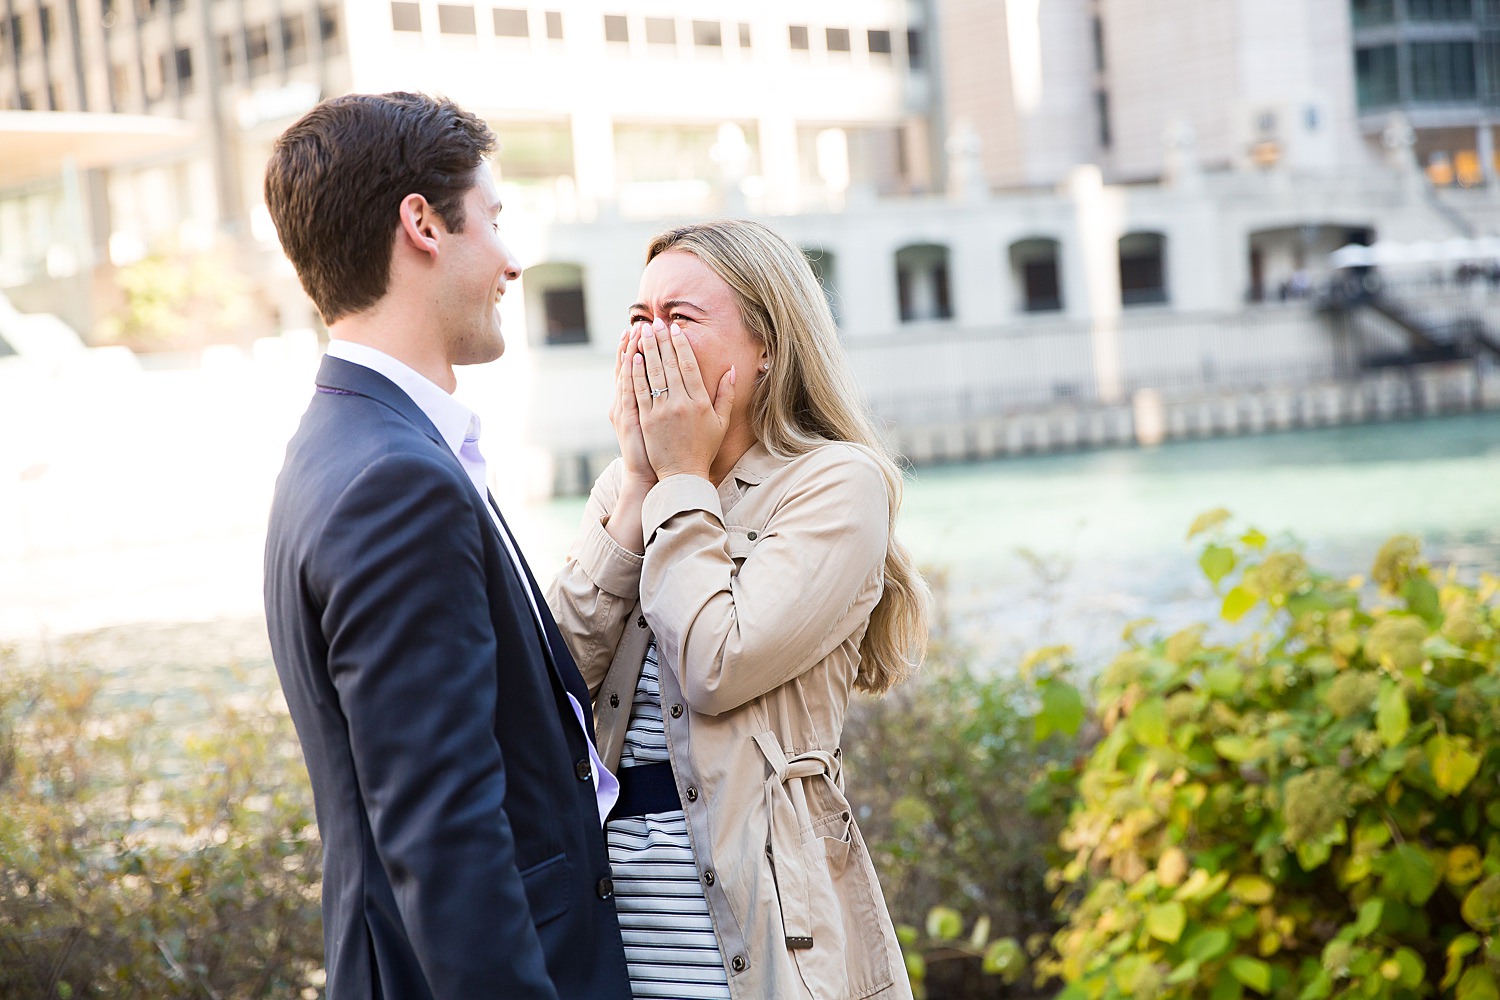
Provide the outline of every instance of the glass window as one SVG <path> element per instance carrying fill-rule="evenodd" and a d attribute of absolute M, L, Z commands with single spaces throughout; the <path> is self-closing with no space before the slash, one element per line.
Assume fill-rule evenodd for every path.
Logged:
<path fill-rule="evenodd" d="M 791 49 L 804 51 L 809 49 L 809 42 L 808 27 L 801 25 L 793 25 L 789 27 L 789 44 Z"/>
<path fill-rule="evenodd" d="M 850 52 L 850 31 L 846 28 L 837 28 L 829 27 L 825 31 L 827 49 L 831 52 Z"/>
<path fill-rule="evenodd" d="M 1408 17 L 1415 21 L 1430 21 L 1466 22 L 1472 20 L 1474 15 L 1472 0 L 1407 0 Z"/>
<path fill-rule="evenodd" d="M 738 41 L 740 48 L 745 49 L 751 48 L 751 25 L 741 21 L 738 25 Z"/>
<path fill-rule="evenodd" d="M 284 64 L 289 67 L 301 65 L 306 62 L 308 53 L 306 24 L 304 16 L 300 14 L 284 15 L 280 20 L 280 27 L 283 49 Z"/>
<path fill-rule="evenodd" d="M 1130 233 L 1119 240 L 1119 264 L 1122 306 L 1168 302 L 1168 296 L 1165 281 L 1164 252 L 1166 240 L 1160 233 Z"/>
<path fill-rule="evenodd" d="M 694 44 L 703 47 L 722 47 L 722 30 L 720 22 L 714 21 L 693 20 L 692 25 Z"/>
<path fill-rule="evenodd" d="M 1045 312 L 1060 311 L 1063 305 L 1061 293 L 1058 262 L 1060 245 L 1057 240 L 1046 238 L 1033 238 L 1013 243 L 1009 249 L 1009 255 L 1022 309 L 1026 312 Z"/>
<path fill-rule="evenodd" d="M 1357 28 L 1376 26 L 1392 23 L 1395 18 L 1394 0 L 1352 0 L 1351 8 L 1353 25 Z"/>
<path fill-rule="evenodd" d="M 184 47 L 175 49 L 174 58 L 174 64 L 179 94 L 188 94 L 192 92 L 193 86 L 193 64 L 192 53 L 189 48 Z"/>
<path fill-rule="evenodd" d="M 1355 49 L 1356 86 L 1357 106 L 1363 111 L 1395 104 L 1399 98 L 1399 84 L 1396 46 L 1392 44 Z"/>
<path fill-rule="evenodd" d="M 554 40 L 561 40 L 563 37 L 563 25 L 561 12 L 557 11 L 545 11 L 545 18 L 547 37 Z"/>
<path fill-rule="evenodd" d="M 442 34 L 473 35 L 477 33 L 474 7 L 449 4 L 438 4 L 439 30 Z"/>
<path fill-rule="evenodd" d="M 1475 46 L 1471 41 L 1455 42 L 1414 43 L 1410 46 L 1413 99 L 1417 101 L 1444 102 L 1473 101 L 1477 96 L 1477 83 L 1475 61 Z"/>
<path fill-rule="evenodd" d="M 867 32 L 867 44 L 869 52 L 873 54 L 888 55 L 892 53 L 892 36 L 891 31 L 882 29 L 872 29 Z"/>
<path fill-rule="evenodd" d="M 1101 148 L 1109 148 L 1112 144 L 1112 131 L 1109 96 L 1107 92 L 1101 89 L 1095 92 L 1095 100 L 1098 130 L 1098 141 Z"/>
<path fill-rule="evenodd" d="M 246 29 L 246 44 L 249 72 L 252 77 L 270 72 L 270 49 L 268 32 L 266 25 L 256 25 Z"/>
<path fill-rule="evenodd" d="M 629 43 L 628 21 L 625 15 L 615 15 L 605 14 L 604 19 L 604 34 L 606 42 L 621 43 Z"/>
<path fill-rule="evenodd" d="M 528 12 L 524 9 L 504 8 L 495 8 L 492 14 L 495 35 L 499 37 L 512 37 L 525 38 L 529 36 Z"/>
<path fill-rule="evenodd" d="M 405 0 L 391 0 L 391 9 L 392 27 L 394 31 L 403 32 L 421 32 L 421 13 L 419 4 Z"/>
<path fill-rule="evenodd" d="M 676 42 L 675 20 L 671 18 L 657 17 L 646 17 L 645 22 L 646 39 L 648 43 L 675 46 Z"/>
<path fill-rule="evenodd" d="M 907 51 L 909 68 L 915 71 L 923 70 L 925 66 L 925 58 L 924 39 L 920 29 L 912 28 L 907 31 Z"/>
<path fill-rule="evenodd" d="M 947 247 L 940 245 L 912 245 L 898 250 L 896 257 L 898 309 L 901 322 L 952 319 L 952 314 L 948 251 Z"/>
<path fill-rule="evenodd" d="M 1106 68 L 1105 52 L 1102 19 L 1097 15 L 1092 18 L 1092 45 L 1095 71 L 1103 72 Z"/>
<path fill-rule="evenodd" d="M 340 29 L 340 14 L 336 7 L 326 5 L 319 8 L 319 30 L 322 41 L 322 48 L 324 56 L 336 54 L 342 51 L 342 39 Z"/>

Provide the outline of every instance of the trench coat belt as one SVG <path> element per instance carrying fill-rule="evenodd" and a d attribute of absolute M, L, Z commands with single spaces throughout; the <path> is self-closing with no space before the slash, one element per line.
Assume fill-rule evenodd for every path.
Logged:
<path fill-rule="evenodd" d="M 803 830 L 811 834 L 812 820 L 806 813 L 806 797 L 792 798 L 786 787 L 786 782 L 821 776 L 841 786 L 841 762 L 829 751 L 811 750 L 788 758 L 774 733 L 767 730 L 753 737 L 772 770 L 764 783 L 765 804 L 770 823 L 770 840 L 768 850 L 772 858 L 788 948 L 812 948 L 812 906 L 807 854 L 802 845 Z"/>

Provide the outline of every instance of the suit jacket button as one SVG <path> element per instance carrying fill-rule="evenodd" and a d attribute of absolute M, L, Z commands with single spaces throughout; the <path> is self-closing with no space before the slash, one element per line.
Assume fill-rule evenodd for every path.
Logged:
<path fill-rule="evenodd" d="M 754 541 L 758 539 L 758 534 L 756 530 L 752 530 L 747 533 L 747 539 L 750 541 Z"/>
<path fill-rule="evenodd" d="M 611 708 L 618 708 L 620 699 L 617 693 L 611 693 L 608 698 L 609 704 Z"/>
<path fill-rule="evenodd" d="M 670 709 L 671 718 L 680 718 L 683 713 L 683 706 L 680 704 L 673 704 Z"/>
<path fill-rule="evenodd" d="M 742 972 L 746 967 L 746 962 L 745 957 L 736 955 L 731 961 L 731 967 L 734 972 Z"/>
<path fill-rule="evenodd" d="M 711 886 L 715 885 L 716 877 L 714 871 L 711 869 L 706 869 L 703 874 L 703 879 L 706 885 Z"/>
<path fill-rule="evenodd" d="M 604 877 L 599 880 L 596 887 L 597 896 L 602 900 L 607 900 L 613 897 L 613 885 L 611 877 Z"/>
<path fill-rule="evenodd" d="M 575 766 L 575 773 L 580 781 L 589 781 L 592 777 L 592 771 L 590 762 L 586 757 L 578 761 Z"/>
<path fill-rule="evenodd" d="M 639 616 L 636 623 L 638 628 L 647 628 L 647 622 L 644 616 Z"/>
<path fill-rule="evenodd" d="M 696 786 L 689 786 L 686 792 L 686 796 L 689 802 L 695 802 L 698 800 L 699 794 Z"/>

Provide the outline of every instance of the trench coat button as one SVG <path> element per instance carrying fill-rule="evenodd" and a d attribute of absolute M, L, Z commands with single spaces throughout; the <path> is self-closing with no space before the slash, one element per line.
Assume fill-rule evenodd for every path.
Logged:
<path fill-rule="evenodd" d="M 750 541 L 755 541 L 758 537 L 758 531 L 752 530 L 747 533 L 747 539 Z"/>
<path fill-rule="evenodd" d="M 698 789 L 694 786 L 689 786 L 686 792 L 686 797 L 689 802 L 697 802 L 699 795 Z"/>
<path fill-rule="evenodd" d="M 716 877 L 714 871 L 711 869 L 706 869 L 703 874 L 703 879 L 706 885 L 711 886 L 715 885 Z"/>
<path fill-rule="evenodd" d="M 742 972 L 746 967 L 746 961 L 744 957 L 736 955 L 731 961 L 731 967 L 734 972 Z"/>
<path fill-rule="evenodd" d="M 618 708 L 620 699 L 617 693 L 611 693 L 609 696 L 609 704 L 611 708 Z"/>
<path fill-rule="evenodd" d="M 586 757 L 576 762 L 575 767 L 575 774 L 580 781 L 589 781 L 592 777 L 592 771 L 590 762 Z"/>
<path fill-rule="evenodd" d="M 606 876 L 598 881 L 596 891 L 599 899 L 606 900 L 611 899 L 614 893 L 612 878 Z"/>
<path fill-rule="evenodd" d="M 639 616 L 636 623 L 638 628 L 643 628 L 643 629 L 647 627 L 647 622 L 643 615 Z"/>
<path fill-rule="evenodd" d="M 680 718 L 683 713 L 683 706 L 680 704 L 673 704 L 670 709 L 670 713 L 673 718 Z"/>

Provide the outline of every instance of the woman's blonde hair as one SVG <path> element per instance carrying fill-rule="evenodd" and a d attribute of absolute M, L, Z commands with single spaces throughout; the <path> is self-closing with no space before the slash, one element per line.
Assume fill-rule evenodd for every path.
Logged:
<path fill-rule="evenodd" d="M 895 537 L 895 523 L 903 492 L 903 477 L 869 417 L 839 341 L 834 319 L 822 289 L 802 251 L 763 225 L 746 220 L 723 220 L 671 229 L 654 236 L 647 249 L 647 263 L 666 251 L 692 253 L 736 291 L 745 327 L 764 345 L 772 365 L 754 384 L 750 418 L 755 437 L 774 454 L 793 458 L 828 442 L 849 442 L 868 452 L 883 472 L 889 496 L 889 539 L 884 564 L 884 588 L 860 647 L 861 663 L 855 685 L 862 690 L 882 694 L 914 672 L 926 650 L 928 590 L 905 547 Z"/>

